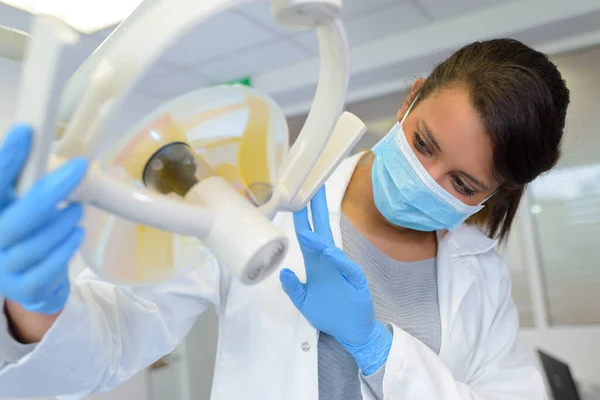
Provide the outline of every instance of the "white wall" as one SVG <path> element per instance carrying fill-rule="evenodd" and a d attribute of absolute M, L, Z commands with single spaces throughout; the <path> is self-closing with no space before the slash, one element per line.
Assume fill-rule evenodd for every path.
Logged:
<path fill-rule="evenodd" d="M 572 102 L 567 120 L 566 135 L 563 148 L 564 155 L 559 167 L 596 163 L 600 163 L 600 112 L 600 49 L 596 49 L 560 57 L 555 59 L 572 92 Z M 579 326 L 523 328 L 521 334 L 524 344 L 533 352 L 539 347 L 569 363 L 576 379 L 586 386 L 594 386 L 597 394 L 600 387 L 600 326 L 596 325 Z M 523 246 L 509 246 L 508 251 L 512 263 L 511 267 L 515 272 L 513 279 L 522 303 L 529 301 L 525 296 L 532 294 L 536 303 L 536 296 L 544 296 L 540 300 L 545 301 L 545 293 L 525 292 L 529 282 L 523 282 L 527 268 L 526 263 L 531 261 L 524 252 Z M 576 292 L 570 294 L 579 301 L 591 305 L 586 311 L 595 310 L 600 313 L 598 298 L 600 288 L 594 293 L 585 293 L 586 298 Z M 524 243 L 534 244 L 537 238 L 521 237 Z M 572 313 L 584 312 L 584 307 L 572 307 Z M 574 245 L 566 240 L 555 245 L 564 246 Z M 600 276 L 600 261 L 596 261 L 598 266 L 598 273 Z M 568 270 L 569 265 L 563 267 Z"/>
<path fill-rule="evenodd" d="M 15 61 L 2 58 L 0 58 L 0 137 L 2 137 L 13 119 L 13 115 L 15 108 L 15 98 L 19 82 L 18 82 L 20 66 L 20 63 Z"/>
<path fill-rule="evenodd" d="M 600 350 L 598 344 L 600 337 L 600 327 L 561 327 L 549 329 L 523 329 L 520 335 L 522 342 L 538 360 L 534 349 L 541 348 L 550 354 L 568 363 L 576 380 L 584 390 L 593 390 L 598 391 L 600 387 Z M 598 400 L 598 396 L 593 399 Z"/>

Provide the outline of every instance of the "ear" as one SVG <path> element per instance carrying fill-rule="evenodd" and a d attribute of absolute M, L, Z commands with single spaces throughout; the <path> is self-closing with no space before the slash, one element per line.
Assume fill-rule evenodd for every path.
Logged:
<path fill-rule="evenodd" d="M 423 86 L 425 82 L 425 79 L 421 77 L 414 82 L 411 88 L 402 105 L 397 114 L 398 121 L 401 121 Z"/>

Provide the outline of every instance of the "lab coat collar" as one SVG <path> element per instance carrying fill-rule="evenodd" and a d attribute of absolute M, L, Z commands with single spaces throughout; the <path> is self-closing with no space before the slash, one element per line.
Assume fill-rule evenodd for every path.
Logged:
<path fill-rule="evenodd" d="M 497 240 L 490 239 L 478 226 L 464 223 L 452 232 L 442 231 L 437 232 L 438 241 L 445 241 L 452 250 L 453 254 L 457 256 L 464 256 L 484 254 L 494 249 L 497 244 Z M 351 178 L 356 167 L 361 158 L 366 153 L 362 152 L 345 159 L 331 176 L 327 182 L 326 187 L 329 211 L 335 216 L 341 215 L 341 207 L 342 201 Z"/>

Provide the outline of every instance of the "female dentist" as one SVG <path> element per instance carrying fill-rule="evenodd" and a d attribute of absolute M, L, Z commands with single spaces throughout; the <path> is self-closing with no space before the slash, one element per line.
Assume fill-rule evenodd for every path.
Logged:
<path fill-rule="evenodd" d="M 186 335 L 198 315 L 212 303 L 219 313 L 219 339 L 212 399 L 382 399 L 507 400 L 547 398 L 542 381 L 526 352 L 517 343 L 518 321 L 507 268 L 495 251 L 496 239 L 506 239 L 526 184 L 555 165 L 558 159 L 570 94 L 557 68 L 543 55 L 515 40 L 494 40 L 467 45 L 437 67 L 427 79 L 417 80 L 398 113 L 398 122 L 373 150 L 346 160 L 311 202 L 312 226 L 307 211 L 278 215 L 274 222 L 300 244 L 291 248 L 281 273 L 256 286 L 246 287 L 213 262 L 171 282 L 148 288 L 124 289 L 99 280 L 88 270 L 73 283 L 68 297 L 67 261 L 81 240 L 77 224 L 80 210 L 55 212 L 55 207 L 76 185 L 86 167 L 80 160 L 53 174 L 22 199 L 8 198 L 0 214 L 0 291 L 5 298 L 6 327 L 0 337 L 0 396 L 83 395 L 113 388 L 173 349 Z M 10 137 L 7 142 L 22 150 L 27 140 Z M 7 194 L 16 171 L 0 187 Z M 32 210 L 33 200 L 44 201 L 44 210 Z"/>

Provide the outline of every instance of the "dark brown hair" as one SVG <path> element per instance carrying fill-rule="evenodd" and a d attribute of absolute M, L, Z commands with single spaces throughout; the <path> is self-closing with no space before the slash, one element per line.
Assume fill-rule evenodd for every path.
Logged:
<path fill-rule="evenodd" d="M 491 139 L 494 148 L 493 153 L 494 175 L 501 185 L 497 193 L 486 203 L 486 207 L 469 221 L 483 226 L 490 237 L 497 237 L 505 241 L 527 184 L 556 164 L 560 156 L 560 148 L 570 96 L 568 88 L 556 66 L 544 55 L 518 41 L 510 39 L 499 39 L 473 43 L 462 48 L 445 61 L 436 67 L 426 80 L 420 92 L 419 102 L 437 90 L 464 85 L 469 91 L 471 104 L 478 112 L 486 132 Z"/>

